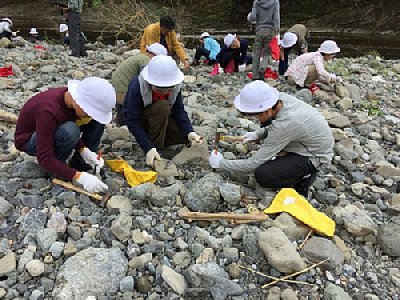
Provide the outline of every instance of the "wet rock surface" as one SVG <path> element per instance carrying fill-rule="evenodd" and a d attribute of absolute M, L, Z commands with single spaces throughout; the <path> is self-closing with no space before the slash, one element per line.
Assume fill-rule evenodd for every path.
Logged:
<path fill-rule="evenodd" d="M 276 191 L 258 188 L 252 174 L 230 174 L 220 171 L 213 172 L 207 162 L 207 155 L 216 145 L 214 139 L 217 128 L 230 135 L 241 135 L 259 128 L 258 123 L 238 113 L 233 106 L 233 98 L 249 80 L 244 73 L 209 77 L 210 67 L 202 65 L 193 70 L 193 76 L 187 77 L 183 92 L 186 109 L 196 130 L 208 143 L 201 148 L 179 147 L 169 149 L 172 154 L 163 156 L 165 161 L 158 165 L 160 175 L 155 183 L 129 187 L 124 178 L 105 167 L 106 181 L 113 195 L 104 209 L 87 197 L 52 184 L 35 159 L 17 151 L 13 145 L 14 125 L 0 122 L 0 299 L 300 299 L 399 299 L 400 279 L 399 227 L 400 201 L 400 84 L 399 61 L 368 57 L 336 59 L 328 68 L 344 78 L 344 85 L 313 94 L 290 87 L 283 78 L 272 83 L 281 91 L 293 94 L 320 110 L 328 121 L 335 137 L 335 154 L 332 164 L 322 170 L 310 191 L 309 200 L 314 207 L 330 216 L 338 224 L 333 239 L 314 234 L 303 243 L 310 229 L 287 214 L 271 215 L 266 222 L 237 225 L 224 221 L 212 222 L 189 222 L 179 216 L 179 211 L 185 207 L 193 211 L 246 213 L 249 204 L 261 210 L 271 203 Z M 5 65 L 12 64 L 16 76 L 0 79 L 1 108 L 15 115 L 30 96 L 49 88 L 65 85 L 69 79 L 79 79 L 89 76 L 100 76 L 109 79 L 118 62 L 132 54 L 120 54 L 125 44 L 100 48 L 92 47 L 87 58 L 78 59 L 69 56 L 61 45 L 45 44 L 48 51 L 39 50 L 22 40 L 16 48 L 0 48 L 0 54 Z M 137 170 L 148 170 L 143 153 L 127 130 L 110 123 L 107 127 L 101 143 L 105 159 L 111 158 L 110 153 L 121 156 Z M 260 145 L 222 142 L 218 144 L 225 157 L 241 159 L 250 156 Z M 239 267 L 244 266 L 273 277 L 280 277 L 305 268 L 326 258 L 329 262 L 290 278 L 298 282 L 282 282 L 262 289 L 271 279 Z"/>

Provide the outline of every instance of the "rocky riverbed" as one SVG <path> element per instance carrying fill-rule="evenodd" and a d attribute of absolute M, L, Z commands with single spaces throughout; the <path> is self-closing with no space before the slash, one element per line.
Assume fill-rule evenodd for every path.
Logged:
<path fill-rule="evenodd" d="M 106 168 L 106 181 L 113 195 L 104 209 L 87 197 L 52 184 L 38 166 L 36 159 L 17 151 L 13 144 L 14 125 L 0 122 L 0 299 L 236 299 L 361 299 L 400 299 L 400 60 L 382 60 L 376 57 L 336 58 L 328 67 L 343 78 L 345 84 L 334 87 L 327 86 L 313 94 L 307 89 L 297 90 L 282 80 L 268 82 L 281 91 L 285 91 L 318 108 L 329 122 L 336 140 L 334 162 L 320 173 L 310 192 L 309 200 L 312 205 L 332 218 L 337 223 L 335 236 L 330 239 L 311 232 L 309 228 L 286 213 L 275 215 L 261 223 L 233 225 L 228 222 L 189 222 L 178 215 L 181 209 L 215 212 L 225 211 L 246 212 L 249 204 L 261 210 L 270 204 L 277 192 L 257 187 L 251 174 L 237 178 L 221 171 L 213 172 L 207 162 L 217 128 L 231 134 L 239 135 L 258 128 L 258 124 L 237 112 L 233 106 L 233 99 L 248 80 L 245 74 L 209 76 L 210 66 L 200 66 L 193 70 L 193 75 L 185 77 L 184 95 L 186 108 L 197 132 L 205 136 L 209 144 L 198 148 L 185 148 L 175 157 L 180 148 L 173 148 L 163 152 L 165 159 L 156 166 L 159 176 L 155 184 L 148 183 L 131 188 L 121 176 Z M 91 45 L 88 58 L 71 58 L 61 45 L 44 45 L 48 50 L 40 50 L 21 40 L 16 48 L 0 48 L 3 65 L 12 64 L 15 76 L 0 79 L 1 109 L 17 114 L 26 100 L 34 94 L 52 87 L 65 85 L 69 79 L 81 79 L 88 76 L 98 76 L 109 79 L 118 62 L 138 51 L 130 51 L 122 41 L 118 46 Z M 134 169 L 145 170 L 144 155 L 125 127 L 119 128 L 112 124 L 108 125 L 101 144 L 105 158 L 120 154 Z M 226 158 L 243 158 L 251 154 L 259 146 L 220 142 L 219 146 Z M 280 278 L 328 258 L 327 262 L 289 279 L 297 282 L 283 282 L 260 288 L 273 280 L 261 274 Z"/>

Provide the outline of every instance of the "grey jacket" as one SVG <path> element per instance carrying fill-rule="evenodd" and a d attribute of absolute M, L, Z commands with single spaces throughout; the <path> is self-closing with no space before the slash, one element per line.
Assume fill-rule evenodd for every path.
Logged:
<path fill-rule="evenodd" d="M 256 22 L 256 31 L 260 28 L 274 28 L 277 34 L 280 30 L 280 7 L 279 0 L 254 0 L 251 12 L 247 19 L 251 22 Z"/>
<path fill-rule="evenodd" d="M 276 118 L 268 128 L 268 135 L 259 149 L 251 158 L 240 160 L 231 160 L 221 159 L 219 168 L 234 172 L 238 171 L 245 172 L 253 171 L 258 167 L 264 163 L 274 158 L 279 152 L 284 151 L 298 154 L 309 158 L 313 165 L 317 168 L 322 164 L 329 163 L 333 157 L 333 151 L 334 141 L 331 129 L 322 114 L 314 108 L 300 100 L 286 93 L 281 93 L 279 98 L 284 103 Z M 256 132 L 259 138 L 263 138 L 266 129 L 262 128 Z"/>

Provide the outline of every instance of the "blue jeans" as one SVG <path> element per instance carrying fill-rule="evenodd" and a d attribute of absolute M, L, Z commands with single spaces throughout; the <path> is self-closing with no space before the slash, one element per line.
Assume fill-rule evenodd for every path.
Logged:
<path fill-rule="evenodd" d="M 98 147 L 100 143 L 101 138 L 104 131 L 104 125 L 92 120 L 88 124 L 78 127 L 73 121 L 68 121 L 62 124 L 57 127 L 55 135 L 54 148 L 55 155 L 58 160 L 65 162 L 75 148 L 78 141 L 81 138 L 85 146 L 87 147 L 92 151 L 96 152 Z M 36 156 L 36 132 L 34 132 L 31 137 L 26 146 L 26 153 L 33 156 Z M 80 136 L 82 131 L 82 137 Z"/>

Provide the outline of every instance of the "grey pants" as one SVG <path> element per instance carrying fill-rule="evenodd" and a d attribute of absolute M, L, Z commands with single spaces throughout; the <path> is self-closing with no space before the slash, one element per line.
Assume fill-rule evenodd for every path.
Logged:
<path fill-rule="evenodd" d="M 269 43 L 272 39 L 274 35 L 275 30 L 271 28 L 260 28 L 256 31 L 255 38 L 253 48 L 253 59 L 252 70 L 253 78 L 257 78 L 262 79 L 264 78 L 264 73 L 267 67 L 271 55 L 269 45 Z M 260 66 L 260 60 L 262 56 L 262 61 Z M 262 78 L 259 78 L 260 74 L 262 75 Z"/>

